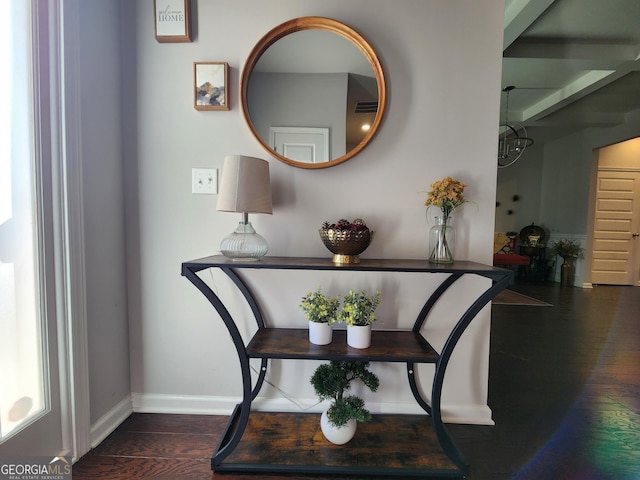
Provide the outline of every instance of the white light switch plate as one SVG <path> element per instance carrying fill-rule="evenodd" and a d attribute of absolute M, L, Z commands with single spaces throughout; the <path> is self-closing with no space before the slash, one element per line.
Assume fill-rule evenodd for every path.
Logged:
<path fill-rule="evenodd" d="M 192 193 L 197 194 L 218 194 L 218 170 L 215 169 L 192 168 Z"/>

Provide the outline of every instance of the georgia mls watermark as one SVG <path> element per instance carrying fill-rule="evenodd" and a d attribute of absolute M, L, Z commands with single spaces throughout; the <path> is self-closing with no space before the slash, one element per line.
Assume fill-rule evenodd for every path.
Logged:
<path fill-rule="evenodd" d="M 0 480 L 72 480 L 72 466 L 70 457 L 28 457 L 0 457 Z"/>

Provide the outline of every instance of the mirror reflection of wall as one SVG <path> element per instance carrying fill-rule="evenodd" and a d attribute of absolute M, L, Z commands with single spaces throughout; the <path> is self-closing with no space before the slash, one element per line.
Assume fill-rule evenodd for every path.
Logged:
<path fill-rule="evenodd" d="M 264 140 L 268 140 L 270 127 L 313 127 L 330 128 L 330 157 L 334 158 L 345 154 L 346 148 L 346 128 L 347 74 L 319 73 L 273 73 L 253 72 L 249 85 L 249 110 L 255 128 L 259 136 Z"/>
<path fill-rule="evenodd" d="M 378 100 L 377 83 L 375 77 L 355 74 L 349 74 L 348 81 L 347 97 L 346 132 L 346 151 L 350 151 L 362 142 L 374 121 L 378 110 Z"/>
<path fill-rule="evenodd" d="M 328 128 L 330 132 L 330 158 L 337 158 L 354 148 L 363 140 L 374 120 L 377 112 L 377 86 L 375 77 L 341 73 L 271 73 L 253 72 L 249 83 L 250 113 L 255 128 L 261 138 L 268 140 L 270 128 L 277 127 L 305 127 Z M 274 143 L 268 143 L 276 151 L 283 152 L 276 149 Z"/>

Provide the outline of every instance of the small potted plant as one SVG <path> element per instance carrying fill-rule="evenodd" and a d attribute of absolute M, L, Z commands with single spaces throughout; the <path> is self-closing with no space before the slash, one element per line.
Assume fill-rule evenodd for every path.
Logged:
<path fill-rule="evenodd" d="M 570 281 L 572 266 L 571 259 L 576 258 L 582 258 L 584 250 L 576 240 L 572 239 L 566 239 L 560 240 L 554 242 L 551 247 L 551 254 L 559 256 L 563 258 L 563 263 L 561 266 L 561 285 L 568 285 Z"/>
<path fill-rule="evenodd" d="M 330 363 L 318 366 L 311 378 L 311 383 L 320 400 L 331 400 L 331 405 L 321 415 L 321 429 L 326 438 L 333 443 L 340 445 L 348 442 L 355 434 L 358 422 L 365 422 L 371 420 L 371 414 L 364 406 L 364 400 L 354 395 L 346 395 L 352 381 L 358 379 L 374 393 L 379 385 L 379 378 L 368 370 L 369 362 L 331 361 Z"/>
<path fill-rule="evenodd" d="M 331 343 L 332 339 L 332 329 L 331 325 L 338 320 L 339 297 L 328 297 L 322 291 L 320 286 L 316 291 L 310 292 L 303 297 L 300 305 L 309 324 L 309 338 L 310 342 L 318 345 L 325 345 Z"/>
<path fill-rule="evenodd" d="M 382 292 L 378 291 L 372 296 L 367 295 L 366 291 L 356 292 L 350 290 L 343 300 L 343 307 L 339 314 L 339 320 L 347 325 L 347 342 L 349 346 L 361 349 L 369 347 L 371 342 L 371 326 L 376 320 L 375 311 L 380 302 Z"/>

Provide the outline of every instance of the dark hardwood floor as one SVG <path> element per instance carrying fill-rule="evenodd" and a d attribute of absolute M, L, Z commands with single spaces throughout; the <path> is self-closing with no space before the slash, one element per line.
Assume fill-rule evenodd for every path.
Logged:
<path fill-rule="evenodd" d="M 550 284 L 515 284 L 514 290 L 550 303 L 553 307 L 493 305 L 489 390 L 489 404 L 494 414 L 495 426 L 448 425 L 471 466 L 470 480 L 509 479 L 528 480 L 628 480 L 640 478 L 640 288 L 603 286 L 585 289 Z M 228 418 L 220 416 L 133 414 L 106 440 L 74 465 L 73 480 L 104 479 L 204 480 L 208 479 L 253 480 L 346 478 L 344 476 L 324 477 L 283 476 L 256 474 L 211 474 L 210 458 Z"/>

